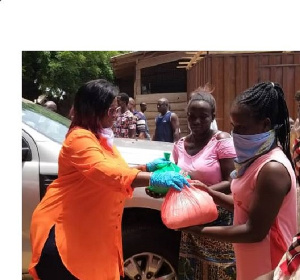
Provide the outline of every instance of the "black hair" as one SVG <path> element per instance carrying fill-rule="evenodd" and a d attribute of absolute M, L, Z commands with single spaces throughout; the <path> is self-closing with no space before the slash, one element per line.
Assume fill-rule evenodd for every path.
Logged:
<path fill-rule="evenodd" d="M 113 101 L 118 94 L 119 91 L 117 87 L 111 83 L 103 79 L 99 79 L 97 80 L 93 80 L 86 83 L 79 88 L 75 96 L 74 103 L 73 107 L 74 113 L 70 129 L 76 126 L 84 128 L 91 131 L 97 136 L 100 128 L 100 121 L 105 115 Z"/>
<path fill-rule="evenodd" d="M 126 101 L 125 102 L 127 106 L 129 102 L 129 97 L 127 93 L 122 92 L 118 94 L 118 98 L 122 101 Z"/>
<path fill-rule="evenodd" d="M 244 105 L 251 110 L 252 116 L 253 117 L 258 120 L 262 120 L 266 118 L 269 118 L 271 122 L 271 128 L 275 130 L 275 135 L 277 144 L 279 142 L 285 154 L 288 158 L 293 166 L 293 162 L 291 158 L 290 149 L 290 134 L 289 113 L 287 105 L 285 100 L 284 93 L 281 87 L 278 83 L 268 82 L 261 82 L 246 90 L 241 94 L 237 96 L 234 103 Z"/>
<path fill-rule="evenodd" d="M 216 108 L 216 102 L 214 97 L 211 93 L 213 92 L 213 90 L 209 84 L 207 84 L 203 87 L 200 87 L 191 93 L 189 103 L 188 101 L 187 109 L 188 109 L 191 103 L 195 101 L 203 101 L 207 102 L 210 106 L 212 110 L 212 114 L 215 114 Z"/>

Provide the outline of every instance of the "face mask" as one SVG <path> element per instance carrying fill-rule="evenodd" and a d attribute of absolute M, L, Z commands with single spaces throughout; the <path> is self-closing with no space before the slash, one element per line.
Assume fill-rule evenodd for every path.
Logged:
<path fill-rule="evenodd" d="M 243 135 L 232 133 L 232 135 L 237 157 L 235 158 L 234 162 L 236 170 L 231 173 L 231 177 L 234 178 L 241 177 L 239 176 L 243 175 L 247 168 L 256 158 L 265 153 L 269 151 L 273 144 L 275 140 L 275 130 L 271 130 L 265 133 L 250 135 Z"/>
<path fill-rule="evenodd" d="M 108 146 L 112 147 L 113 146 L 114 134 L 112 129 L 110 128 L 102 128 L 100 131 L 100 133 L 101 137 L 105 138 L 107 142 Z"/>

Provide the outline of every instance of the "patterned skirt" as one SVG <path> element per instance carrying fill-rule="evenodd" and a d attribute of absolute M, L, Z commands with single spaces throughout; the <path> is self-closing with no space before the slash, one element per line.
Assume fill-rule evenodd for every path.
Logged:
<path fill-rule="evenodd" d="M 235 258 L 232 244 L 227 242 L 221 242 L 214 239 L 203 237 L 193 235 L 193 234 L 182 232 L 179 257 L 178 280 L 231 280 L 236 279 L 236 275 Z M 221 207 L 218 207 L 219 216 L 217 220 L 204 226 L 224 226 L 232 225 L 233 219 L 233 214 L 229 211 Z"/>

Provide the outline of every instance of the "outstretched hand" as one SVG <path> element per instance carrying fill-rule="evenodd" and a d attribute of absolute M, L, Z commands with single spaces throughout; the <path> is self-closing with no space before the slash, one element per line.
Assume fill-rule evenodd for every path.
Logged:
<path fill-rule="evenodd" d="M 158 169 L 160 169 L 170 164 L 171 163 L 170 161 L 165 159 L 166 158 L 159 158 L 155 160 L 146 164 L 146 170 L 149 172 L 153 172 L 157 170 Z"/>
<path fill-rule="evenodd" d="M 187 180 L 190 184 L 190 185 L 200 189 L 204 191 L 208 192 L 208 186 L 202 182 L 198 180 L 194 180 L 188 179 Z"/>
<path fill-rule="evenodd" d="M 179 191 L 186 185 L 186 186 L 190 186 L 190 184 L 185 177 L 178 173 L 174 171 L 166 171 L 168 172 L 157 173 L 153 173 L 151 176 L 150 181 L 150 185 L 156 187 L 166 187 L 170 188 L 171 187 Z"/>

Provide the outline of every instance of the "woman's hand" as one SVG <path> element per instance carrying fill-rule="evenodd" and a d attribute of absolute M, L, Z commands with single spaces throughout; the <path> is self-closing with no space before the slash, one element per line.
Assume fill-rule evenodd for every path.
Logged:
<path fill-rule="evenodd" d="M 163 198 L 165 197 L 167 193 L 158 193 L 153 191 L 148 188 L 145 188 L 145 191 L 147 195 L 151 197 L 156 199 Z"/>
<path fill-rule="evenodd" d="M 150 185 L 154 187 L 165 187 L 169 188 L 171 187 L 179 191 L 185 186 L 190 186 L 190 185 L 186 178 L 180 174 L 174 171 L 165 171 L 167 172 L 157 173 L 153 173 L 150 178 Z"/>
<path fill-rule="evenodd" d="M 190 184 L 190 185 L 195 187 L 208 193 L 209 195 L 212 191 L 212 189 L 202 182 L 198 180 L 194 180 L 188 179 L 187 180 Z"/>
<path fill-rule="evenodd" d="M 158 169 L 160 169 L 170 164 L 171 163 L 170 161 L 165 159 L 166 158 L 160 158 L 158 159 L 157 159 L 153 161 L 146 164 L 146 171 L 151 172 L 153 172 L 157 170 Z"/>
<path fill-rule="evenodd" d="M 191 185 L 200 189 L 205 190 L 203 191 L 208 191 L 208 189 L 207 185 L 202 182 L 198 180 L 194 180 L 188 179 L 187 180 L 190 184 Z"/>

